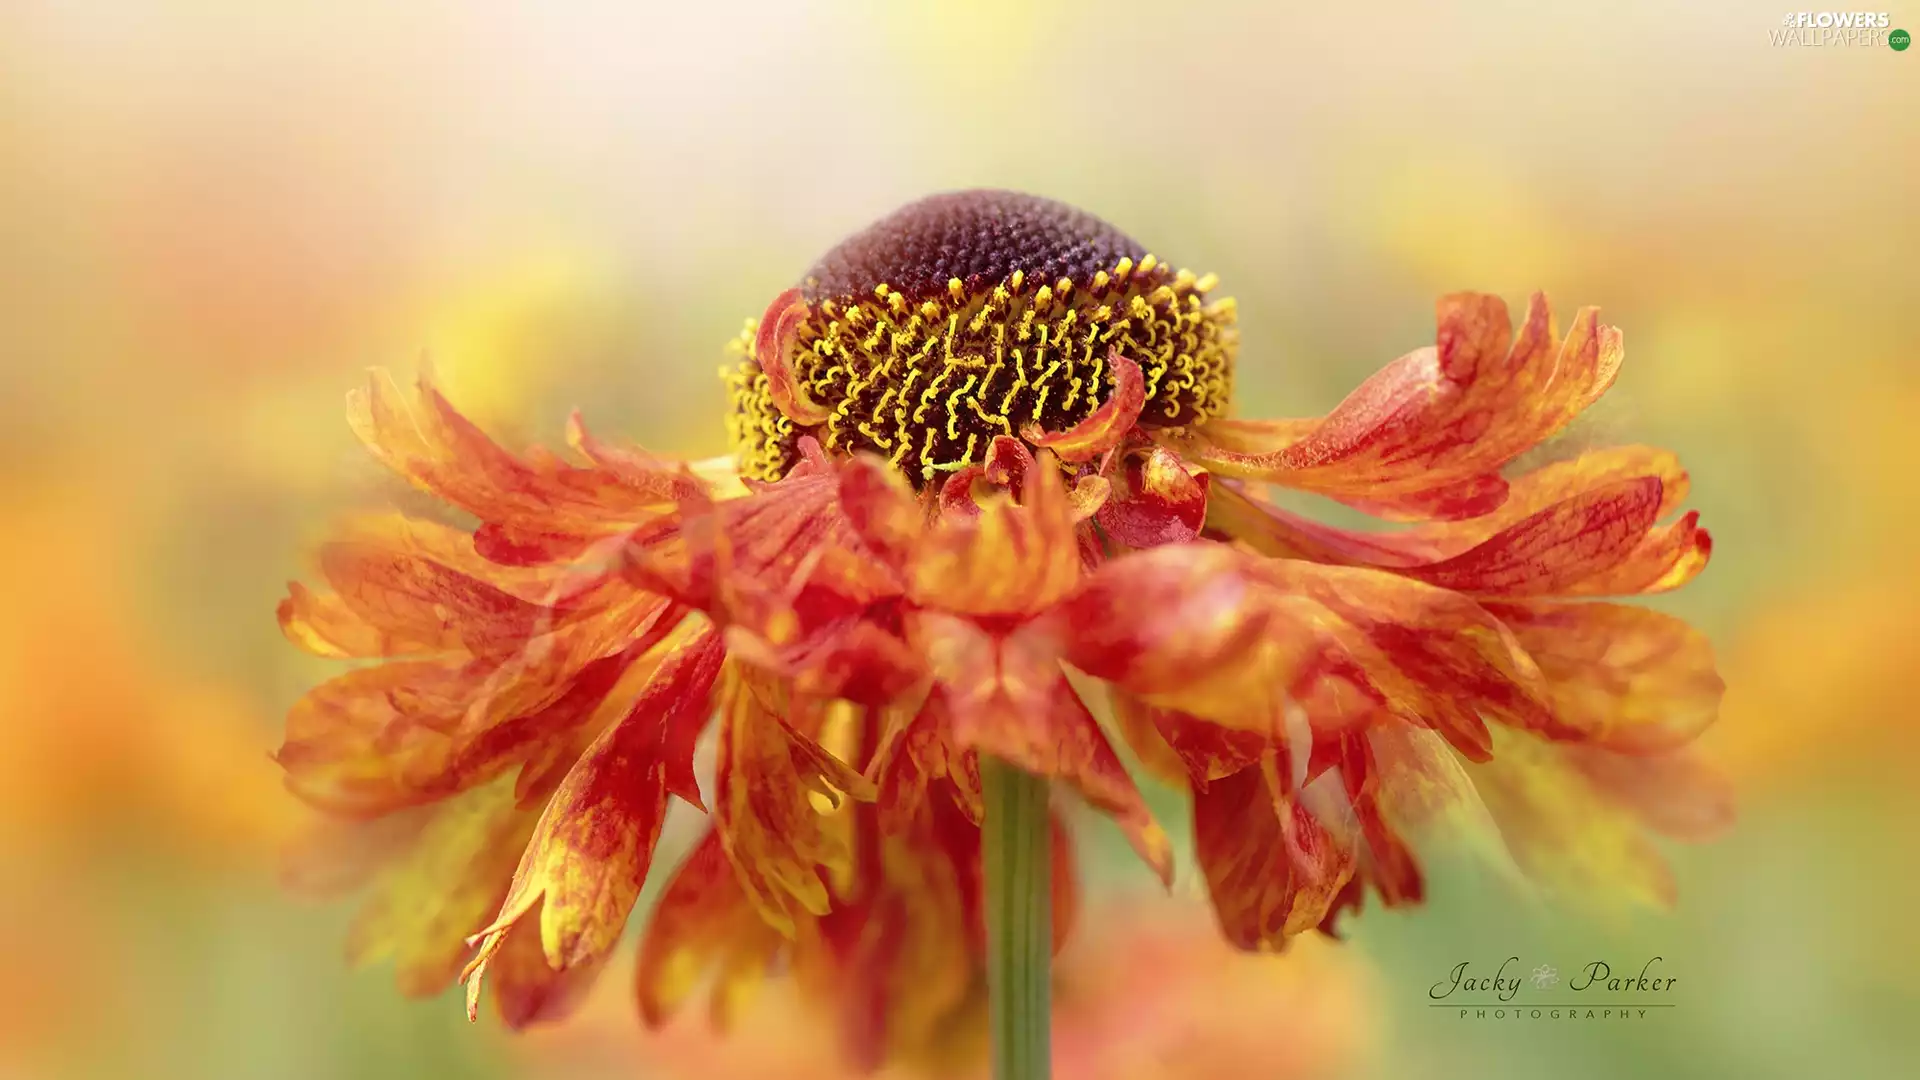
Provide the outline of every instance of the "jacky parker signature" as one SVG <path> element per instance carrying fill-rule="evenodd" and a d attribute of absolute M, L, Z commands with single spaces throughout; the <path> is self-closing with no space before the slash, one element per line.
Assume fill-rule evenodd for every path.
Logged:
<path fill-rule="evenodd" d="M 1432 1000 L 1470 1005 L 1479 1003 L 1465 998 L 1489 993 L 1499 1003 L 1513 1002 L 1525 983 L 1540 991 L 1554 990 L 1561 981 L 1558 972 L 1551 965 L 1541 964 L 1525 976 L 1518 972 L 1524 966 L 1518 956 L 1511 956 L 1490 976 L 1474 974 L 1469 961 L 1463 961 L 1450 970 L 1449 977 L 1433 984 L 1427 993 Z M 1566 990 L 1576 993 L 1598 992 L 1595 997 L 1607 997 L 1616 1003 L 1627 999 L 1638 1005 L 1646 1003 L 1643 995 L 1662 995 L 1672 992 L 1678 977 L 1654 973 L 1664 958 L 1656 956 L 1646 961 L 1635 975 L 1617 975 L 1606 961 L 1594 961 L 1579 969 L 1566 983 Z M 1516 968 L 1515 975 L 1507 974 L 1510 967 Z"/>

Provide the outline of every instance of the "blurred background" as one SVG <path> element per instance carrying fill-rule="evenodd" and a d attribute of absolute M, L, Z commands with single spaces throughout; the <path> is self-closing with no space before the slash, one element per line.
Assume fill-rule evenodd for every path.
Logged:
<path fill-rule="evenodd" d="M 1914 274 L 1920 52 L 1774 44 L 1783 11 L 1756 3 L 1337 7 L 1284 14 L 1264 4 L 891 3 L 822 5 L 57 3 L 10 0 L 0 18 L 0 1077 L 683 1077 L 632 1034 L 625 978 L 608 977 L 579 1029 L 515 1042 L 445 999 L 403 1001 L 386 970 L 347 971 L 339 956 L 348 907 L 291 900 L 276 882 L 276 851 L 300 819 L 267 757 L 286 706 L 327 671 L 282 642 L 271 612 L 319 529 L 340 510 L 402 496 L 356 448 L 341 402 L 367 366 L 434 367 L 452 400 L 509 445 L 557 441 L 567 409 L 665 452 L 720 453 L 722 345 L 820 252 L 873 217 L 931 190 L 1002 185 L 1061 198 L 1109 218 L 1173 263 L 1218 272 L 1243 313 L 1240 410 L 1250 416 L 1318 413 L 1379 364 L 1431 340 L 1433 297 L 1461 287 L 1595 305 L 1627 332 L 1628 363 L 1615 391 L 1568 439 L 1651 442 L 1679 450 L 1718 545 L 1703 579 L 1664 603 L 1713 635 L 1731 691 L 1708 747 L 1739 778 L 1743 821 L 1723 842 L 1676 851 L 1680 909 L 1606 924 L 1511 908 L 1471 873 L 1443 873 L 1428 910 L 1367 919 L 1338 955 L 1265 961 L 1277 996 L 1248 998 L 1242 974 L 1194 977 L 1183 1007 L 1242 1018 L 1300 1054 L 1242 1059 L 1249 1077 L 1909 1076 L 1916 1042 L 1915 715 L 1920 566 L 1911 553 L 1920 471 L 1920 274 Z M 1680 1007 L 1633 1022 L 1480 1021 L 1425 1007 L 1425 990 L 1457 961 L 1664 957 Z M 1086 874 L 1108 892 L 1149 886 L 1113 837 L 1094 832 Z M 1144 908 L 1162 936 L 1203 918 L 1185 894 Z"/>

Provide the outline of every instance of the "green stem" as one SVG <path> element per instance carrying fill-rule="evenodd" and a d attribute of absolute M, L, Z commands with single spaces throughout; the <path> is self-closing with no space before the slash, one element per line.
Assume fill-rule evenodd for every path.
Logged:
<path fill-rule="evenodd" d="M 1047 781 L 999 760 L 982 758 L 981 771 L 984 804 L 983 853 L 987 922 L 989 1011 L 994 1080 L 1046 1080 L 1050 1075 L 1050 977 L 1052 946 L 1051 830 Z"/>

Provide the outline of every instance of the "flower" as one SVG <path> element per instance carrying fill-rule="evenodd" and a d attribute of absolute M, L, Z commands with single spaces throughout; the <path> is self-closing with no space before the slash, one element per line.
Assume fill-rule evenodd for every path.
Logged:
<path fill-rule="evenodd" d="M 1357 954 L 1319 942 L 1306 942 L 1281 965 L 1233 950 L 1207 925 L 1204 914 L 1179 903 L 1106 900 L 1089 908 L 1083 929 L 1060 954 L 1054 973 L 1053 1074 L 1062 1079 L 1174 1080 L 1240 1074 L 1257 1062 L 1258 1075 L 1288 1078 L 1339 1076 L 1365 1071 L 1378 1028 L 1371 972 Z M 797 983 L 772 986 L 732 1017 L 737 1033 L 688 1017 L 643 1036 L 628 1022 L 624 997 L 602 994 L 576 1021 L 518 1044 L 522 1075 L 584 1077 L 634 1074 L 672 1078 L 826 1080 L 846 1075 L 832 1023 L 822 1023 L 821 1005 L 836 1000 Z M 970 971 L 969 992 L 930 1028 L 927 1041 L 878 1074 L 893 1079 L 983 1076 L 987 1028 L 979 969 Z"/>
<path fill-rule="evenodd" d="M 1226 940 L 1244 949 L 1277 948 L 1376 894 L 1388 905 L 1416 902 L 1425 890 L 1414 845 L 1441 824 L 1460 825 L 1534 877 L 1582 889 L 1610 881 L 1662 901 L 1672 885 L 1646 830 L 1701 835 L 1726 818 L 1724 797 L 1686 748 L 1716 712 L 1720 686 L 1705 639 L 1669 616 L 1590 598 L 1671 590 L 1698 573 L 1710 552 L 1672 455 L 1640 446 L 1596 452 L 1513 476 L 1508 468 L 1605 392 L 1621 362 L 1620 334 L 1583 310 L 1562 340 L 1537 296 L 1516 333 L 1499 299 L 1466 294 L 1441 300 L 1438 343 L 1397 360 L 1318 421 L 1226 420 L 1236 342 L 1233 303 L 1207 299 L 1214 280 L 1168 267 L 1099 219 L 1032 196 L 969 191 L 914 203 L 836 248 L 742 335 L 728 380 L 735 462 L 678 463 L 568 427 L 575 460 L 499 449 L 424 382 L 412 401 L 383 376 L 353 402 L 354 429 L 385 464 L 478 522 L 470 529 L 396 517 L 358 521 L 319 553 L 330 592 L 294 585 L 279 614 L 288 637 L 321 655 L 384 659 L 323 684 L 293 709 L 280 759 L 295 792 L 355 824 L 353 843 L 387 869 L 355 932 L 356 956 L 396 955 L 404 987 L 424 993 L 464 969 L 473 1010 L 485 975 L 515 1025 L 566 1012 L 609 957 L 647 876 L 671 796 L 710 814 L 710 829 L 668 884 L 643 936 L 638 979 L 643 1016 L 658 1024 L 709 975 L 717 1017 L 779 965 L 841 1010 L 836 1026 L 855 1062 L 873 1068 L 922 1046 L 970 993 L 981 953 L 981 755 L 1051 778 L 1112 818 L 1161 877 L 1172 876 L 1171 848 L 1108 733 L 1116 732 L 1146 768 L 1192 792 L 1196 854 Z M 1321 525 L 1270 504 L 1261 483 L 1321 494 L 1405 527 L 1357 533 Z M 1054 921 L 1063 934 L 1076 906 L 1064 829 L 1055 821 Z M 705 792 L 692 761 L 711 716 L 717 754 Z"/>

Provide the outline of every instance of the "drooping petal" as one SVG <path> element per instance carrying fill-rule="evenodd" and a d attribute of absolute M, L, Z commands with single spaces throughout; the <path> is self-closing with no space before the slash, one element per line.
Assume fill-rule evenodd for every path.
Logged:
<path fill-rule="evenodd" d="M 1062 672 L 1049 625 L 1031 624 L 1003 636 L 971 621 L 936 612 L 919 612 L 910 629 L 946 694 L 953 744 L 997 757 L 1037 775 L 1061 779 L 1117 822 L 1139 854 L 1167 881 L 1171 876 L 1171 845 L 1096 721 Z"/>
<path fill-rule="evenodd" d="M 1166 785 L 1177 787 L 1187 784 L 1189 772 L 1187 764 L 1175 751 L 1160 731 L 1162 709 L 1118 688 L 1109 687 L 1108 695 L 1115 728 L 1148 775 Z"/>
<path fill-rule="evenodd" d="M 880 826 L 887 832 L 901 830 L 920 812 L 931 788 L 943 782 L 958 804 L 977 824 L 981 811 L 977 751 L 955 745 L 944 694 L 936 688 L 916 711 L 895 710 L 889 718 L 868 771 L 876 786 Z"/>
<path fill-rule="evenodd" d="M 1536 293 L 1516 334 L 1503 300 L 1483 294 L 1454 294 L 1439 301 L 1437 345 L 1408 354 L 1373 376 L 1322 420 L 1312 423 L 1288 422 L 1261 429 L 1213 423 L 1174 444 L 1183 458 L 1223 475 L 1270 481 L 1354 503 L 1382 516 L 1419 520 L 1474 517 L 1494 510 L 1507 495 L 1499 468 L 1552 435 L 1606 391 L 1617 373 L 1622 350 L 1619 331 L 1599 324 L 1595 309 L 1582 309 L 1565 339 L 1555 347 L 1546 301 Z"/>
<path fill-rule="evenodd" d="M 614 535 L 636 526 L 673 507 L 660 490 L 682 481 L 648 479 L 636 485 L 626 468 L 575 467 L 546 454 L 516 457 L 501 448 L 452 407 L 423 375 L 411 400 L 386 371 L 374 371 L 366 389 L 349 395 L 349 422 L 362 441 L 379 460 L 417 486 L 497 527 L 536 535 L 586 537 Z"/>
<path fill-rule="evenodd" d="M 369 515 L 348 519 L 336 529 L 336 539 L 321 549 L 320 565 L 336 592 L 317 592 L 295 583 L 278 612 L 286 636 L 306 651 L 329 657 L 377 657 L 460 650 L 478 653 L 493 651 L 603 609 L 614 597 L 606 590 L 607 568 L 587 561 L 561 566 L 531 568 L 502 566 L 481 557 L 470 534 L 438 523 L 392 515 Z"/>
<path fill-rule="evenodd" d="M 347 937 L 348 961 L 358 966 L 393 958 L 400 991 L 410 996 L 433 996 L 451 983 L 468 957 L 467 939 L 484 926 L 505 895 L 518 855 L 531 835 L 536 815 L 516 807 L 510 782 L 498 781 L 440 804 L 407 851 L 386 868 L 357 915 Z"/>
<path fill-rule="evenodd" d="M 1206 473 L 1191 473 L 1171 451 L 1155 446 L 1141 456 L 1126 463 L 1122 492 L 1102 505 L 1095 517 L 1102 531 L 1123 546 L 1139 549 L 1189 541 L 1198 536 L 1206 520 L 1210 478 Z"/>
<path fill-rule="evenodd" d="M 725 673 L 720 694 L 720 739 L 716 775 L 715 829 L 749 899 L 768 923 L 787 936 L 793 936 L 799 916 L 826 914 L 829 898 L 824 876 L 845 871 L 852 857 L 839 836 L 825 828 L 809 797 L 816 792 L 837 802 L 843 795 L 871 802 L 875 795 L 871 783 L 795 729 L 784 714 L 790 707 L 785 688 L 733 666 Z"/>
<path fill-rule="evenodd" d="M 1115 349 L 1108 353 L 1108 367 L 1113 379 L 1113 386 L 1107 399 L 1071 429 L 1059 432 L 1043 432 L 1035 426 L 1022 430 L 1022 437 L 1035 447 L 1051 450 L 1063 460 L 1076 463 L 1087 461 L 1117 446 L 1133 429 L 1146 402 L 1145 380 L 1138 365 Z"/>
<path fill-rule="evenodd" d="M 1712 542 L 1693 512 L 1662 526 L 1653 523 L 1676 510 L 1688 487 L 1687 476 L 1671 453 L 1646 447 L 1626 446 L 1595 451 L 1532 471 L 1512 481 L 1511 497 L 1493 513 L 1461 521 L 1429 524 L 1394 532 L 1362 532 L 1333 528 L 1276 507 L 1232 485 L 1215 491 L 1208 515 L 1208 526 L 1274 557 L 1393 569 L 1446 587 L 1486 595 L 1613 595 L 1665 591 L 1686 583 L 1706 565 Z"/>
<path fill-rule="evenodd" d="M 1671 870 L 1643 829 L 1640 816 L 1588 780 L 1563 747 L 1523 732 L 1501 732 L 1491 761 L 1467 766 L 1474 786 L 1498 825 L 1513 858 L 1530 879 L 1567 900 L 1592 907 L 1607 907 L 1620 900 L 1659 906 L 1671 906 L 1677 894 Z"/>
<path fill-rule="evenodd" d="M 488 780 L 588 723 L 612 696 L 629 668 L 678 625 L 681 616 L 665 601 L 654 600 L 652 621 L 637 626 L 623 615 L 603 630 L 583 622 L 565 634 L 538 639 L 505 661 L 408 660 L 355 670 L 320 685 L 296 703 L 287 716 L 285 741 L 274 757 L 286 772 L 288 787 L 309 803 L 331 813 L 368 817 L 441 798 Z M 624 651 L 579 665 L 569 652 L 598 652 L 597 634 L 633 630 Z"/>
<path fill-rule="evenodd" d="M 711 971 L 713 979 L 711 1014 L 715 1024 L 726 1025 L 738 1007 L 763 979 L 783 941 L 748 899 L 724 851 L 719 834 L 709 830 L 677 870 L 652 911 L 641 940 L 635 972 L 636 995 L 642 1019 L 650 1029 L 662 1025 Z"/>
<path fill-rule="evenodd" d="M 785 290 L 771 302 L 759 323 L 754 348 L 754 358 L 767 377 L 771 397 L 778 410 L 797 424 L 809 426 L 824 422 L 829 416 L 828 410 L 811 400 L 803 383 L 795 377 L 791 357 L 800 328 L 807 318 L 809 309 L 798 288 Z"/>
<path fill-rule="evenodd" d="M 1452 558 L 1402 571 L 1407 576 L 1458 592 L 1508 597 L 1564 594 L 1579 584 L 1612 571 L 1630 557 L 1654 523 L 1662 498 L 1660 480 L 1648 477 L 1618 483 L 1569 498 L 1505 528 L 1482 543 Z"/>
<path fill-rule="evenodd" d="M 1711 645 L 1702 633 L 1675 617 L 1644 608 L 1607 603 L 1502 604 L 1490 609 L 1510 628 L 1546 678 L 1553 723 L 1540 732 L 1552 738 L 1596 745 L 1620 752 L 1648 754 L 1671 750 L 1691 741 L 1715 720 L 1725 685 L 1716 670 Z"/>
<path fill-rule="evenodd" d="M 605 953 L 565 969 L 554 969 L 549 963 L 536 930 L 541 920 L 543 901 L 530 912 L 527 922 L 504 935 L 490 953 L 483 953 L 497 1012 L 503 1022 L 511 1031 L 564 1020 L 582 1005 L 608 959 Z M 475 1019 L 475 995 L 481 986 L 477 972 L 469 982 L 469 1019 Z"/>
<path fill-rule="evenodd" d="M 827 1011 L 851 1070 L 873 1071 L 892 1058 L 909 1055 L 930 1044 L 973 991 L 980 969 L 983 934 L 980 909 L 979 829 L 948 801 L 931 799 L 902 831 L 878 833 L 872 820 L 873 807 L 855 807 L 873 860 L 848 893 L 836 898 L 835 908 L 793 944 L 793 970 L 801 991 Z"/>
<path fill-rule="evenodd" d="M 557 972 L 601 961 L 618 939 L 643 882 L 662 823 L 669 791 L 691 795 L 693 744 L 710 711 L 711 691 L 724 657 L 717 634 L 709 630 L 686 641 L 661 665 L 633 710 L 599 736 L 568 775 L 542 813 L 495 921 L 482 932 L 481 955 L 462 977 L 477 987 L 488 960 L 505 936 L 539 905 L 539 941 L 547 966 Z"/>
<path fill-rule="evenodd" d="M 1720 836 L 1734 823 L 1735 802 L 1731 781 L 1690 746 L 1655 755 L 1614 753 L 1600 747 L 1561 745 L 1561 753 L 1603 796 L 1635 813 L 1646 828 L 1677 840 L 1700 843 Z"/>
<path fill-rule="evenodd" d="M 1464 752 L 1484 757 L 1488 742 L 1483 717 L 1540 730 L 1551 726 L 1539 672 L 1508 629 L 1478 604 L 1458 594 L 1381 572 L 1256 557 L 1221 545 L 1195 544 L 1159 548 L 1113 561 L 1056 610 L 1068 663 L 1162 706 L 1256 732 L 1276 732 L 1303 703 L 1326 697 L 1336 681 L 1408 720 L 1440 730 Z M 1336 709 L 1308 719 L 1343 727 L 1348 723 Z"/>
<path fill-rule="evenodd" d="M 1285 769 L 1272 758 L 1219 779 L 1194 797 L 1195 855 L 1206 879 L 1222 932 L 1239 949 L 1279 949 L 1291 938 L 1319 926 L 1355 871 L 1358 837 L 1352 821 L 1330 820 L 1331 815 L 1310 808 L 1284 776 Z"/>
<path fill-rule="evenodd" d="M 844 616 L 885 597 L 899 595 L 902 586 L 896 571 L 874 553 L 859 531 L 860 519 L 844 507 L 841 478 L 826 461 L 808 457 L 779 482 L 753 485 L 748 496 L 717 502 L 694 500 L 681 505 L 677 533 L 663 542 L 629 547 L 623 573 L 640 588 L 670 596 L 707 613 L 723 626 L 739 623 L 782 644 L 792 635 L 775 631 L 766 621 L 770 613 L 792 614 L 808 626 Z M 803 452 L 819 453 L 811 439 L 802 439 Z"/>
<path fill-rule="evenodd" d="M 1044 610 L 1072 589 L 1081 576 L 1082 566 L 1071 507 L 1058 469 L 1044 461 L 1037 465 L 1021 488 L 1019 503 L 1006 498 L 989 503 L 974 520 L 944 519 L 915 547 L 910 575 L 910 595 L 917 604 L 974 617 L 1021 616 Z"/>

